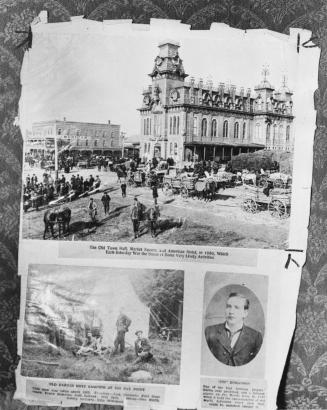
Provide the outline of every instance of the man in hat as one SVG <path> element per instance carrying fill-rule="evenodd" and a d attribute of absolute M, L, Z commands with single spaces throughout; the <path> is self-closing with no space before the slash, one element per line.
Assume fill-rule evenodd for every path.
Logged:
<path fill-rule="evenodd" d="M 126 180 L 124 180 L 126 179 L 122 180 L 121 185 L 121 190 L 123 199 L 124 198 L 126 197 L 126 189 L 127 185 L 126 184 Z"/>
<path fill-rule="evenodd" d="M 153 357 L 153 355 L 151 352 L 151 346 L 149 341 L 147 338 L 143 337 L 143 333 L 142 330 L 139 330 L 134 333 L 137 337 L 134 344 L 135 350 L 136 359 L 134 363 L 146 362 L 150 361 Z"/>
<path fill-rule="evenodd" d="M 135 239 L 138 238 L 139 234 L 139 228 L 141 216 L 141 211 L 142 207 L 137 198 L 136 196 L 134 199 L 134 202 L 132 206 L 131 214 L 130 214 L 133 226 L 134 237 Z"/>
<path fill-rule="evenodd" d="M 97 206 L 93 198 L 94 197 L 90 197 L 88 205 L 88 211 L 90 219 L 88 231 L 90 228 L 90 227 L 95 225 L 96 224 Z"/>
<path fill-rule="evenodd" d="M 156 237 L 157 221 L 160 216 L 160 211 L 157 202 L 156 198 L 154 201 L 154 205 L 150 208 L 149 213 L 149 218 L 151 235 L 154 239 L 155 235 Z"/>
<path fill-rule="evenodd" d="M 114 341 L 114 352 L 112 353 L 117 353 L 119 349 L 121 354 L 125 351 L 125 333 L 128 332 L 130 326 L 132 322 L 130 318 L 124 313 L 124 309 L 122 308 L 121 307 L 116 323 L 117 332 L 116 337 Z"/>
<path fill-rule="evenodd" d="M 111 198 L 107 192 L 105 192 L 102 197 L 101 200 L 101 201 L 103 205 L 105 215 L 109 215 L 110 205 Z"/>

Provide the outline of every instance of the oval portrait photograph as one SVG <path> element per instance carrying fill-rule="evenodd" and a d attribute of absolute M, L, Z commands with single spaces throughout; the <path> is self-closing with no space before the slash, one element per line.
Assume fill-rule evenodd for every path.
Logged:
<path fill-rule="evenodd" d="M 210 300 L 205 313 L 205 324 L 204 329 L 206 342 L 213 356 L 220 362 L 228 366 L 244 366 L 253 360 L 259 352 L 263 342 L 265 326 L 264 311 L 258 298 L 248 287 L 238 284 L 230 284 L 219 289 Z"/>

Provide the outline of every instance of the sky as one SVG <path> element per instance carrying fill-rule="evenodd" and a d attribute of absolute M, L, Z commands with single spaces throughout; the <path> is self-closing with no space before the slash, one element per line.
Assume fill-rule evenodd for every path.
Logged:
<path fill-rule="evenodd" d="M 189 26 L 173 21 L 152 20 L 149 26 L 126 23 L 113 25 L 83 20 L 77 20 L 67 23 L 39 24 L 33 27 L 33 47 L 25 56 L 21 75 L 22 93 L 20 104 L 20 125 L 24 136 L 26 130 L 31 128 L 33 122 L 65 118 L 71 121 L 95 122 L 121 124 L 121 130 L 129 136 L 140 133 L 140 119 L 138 109 L 142 104 L 142 90 L 152 83 L 149 74 L 153 68 L 159 42 L 169 39 L 180 42 L 179 54 L 183 62 L 186 73 L 196 78 L 211 79 L 215 87 L 220 82 L 230 83 L 240 87 L 253 89 L 262 80 L 262 66 L 268 66 L 270 74 L 268 80 L 277 88 L 281 86 L 283 74 L 287 76 L 288 85 L 292 90 L 296 85 L 296 72 L 297 62 L 296 45 L 293 38 L 263 30 L 254 30 L 244 31 L 230 28 L 223 24 L 214 24 L 210 31 L 189 30 Z"/>

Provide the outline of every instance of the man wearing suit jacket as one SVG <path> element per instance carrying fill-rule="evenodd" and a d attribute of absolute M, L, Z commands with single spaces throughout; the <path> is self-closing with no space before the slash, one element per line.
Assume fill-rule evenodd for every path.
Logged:
<path fill-rule="evenodd" d="M 244 319 L 247 317 L 249 309 L 249 300 L 243 294 L 234 292 L 229 295 L 226 304 L 225 313 L 226 319 L 225 323 L 208 326 L 205 330 L 205 335 L 208 346 L 213 355 L 221 362 L 226 365 L 233 366 L 241 366 L 250 362 L 258 353 L 262 344 L 262 337 L 261 333 L 244 324 Z"/>

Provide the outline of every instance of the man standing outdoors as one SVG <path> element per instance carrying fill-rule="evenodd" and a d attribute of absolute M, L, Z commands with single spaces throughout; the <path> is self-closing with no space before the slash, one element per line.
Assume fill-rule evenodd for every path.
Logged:
<path fill-rule="evenodd" d="M 225 310 L 226 322 L 206 327 L 205 332 L 206 341 L 210 350 L 217 360 L 226 365 L 233 366 L 241 366 L 247 364 L 256 356 L 260 349 L 262 344 L 262 336 L 260 332 L 245 325 L 244 320 L 248 315 L 250 303 L 248 299 L 243 294 L 236 292 L 231 292 L 227 300 Z"/>
<path fill-rule="evenodd" d="M 91 226 L 95 226 L 96 222 L 97 209 L 97 205 L 96 204 L 92 197 L 91 196 L 88 205 L 88 211 L 90 219 L 90 220 L 88 229 L 89 231 Z"/>
<path fill-rule="evenodd" d="M 114 352 L 112 353 L 118 353 L 118 349 L 122 354 L 125 350 L 125 333 L 128 332 L 130 326 L 132 321 L 131 320 L 124 312 L 123 309 L 120 309 L 119 315 L 116 322 L 117 333 L 116 337 L 114 341 Z"/>
<path fill-rule="evenodd" d="M 139 228 L 141 216 L 141 205 L 136 197 L 134 198 L 134 202 L 132 206 L 131 214 L 130 214 L 133 226 L 134 237 L 135 239 L 138 238 L 139 234 Z"/>
<path fill-rule="evenodd" d="M 156 200 L 155 198 L 153 207 L 150 208 L 149 212 L 149 216 L 150 226 L 151 236 L 154 238 L 156 235 L 157 223 L 158 219 L 160 216 L 160 210 Z"/>
<path fill-rule="evenodd" d="M 124 198 L 126 197 L 126 185 L 127 187 L 126 183 L 126 180 L 124 180 L 126 179 L 122 180 L 121 185 L 121 190 L 123 199 Z"/>
<path fill-rule="evenodd" d="M 102 197 L 101 199 L 103 206 L 105 215 L 107 214 L 109 215 L 110 208 L 110 204 L 111 198 L 108 194 L 109 193 L 105 192 Z"/>

